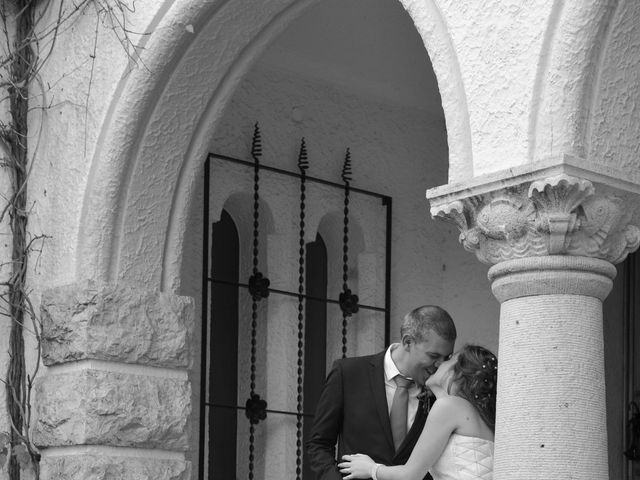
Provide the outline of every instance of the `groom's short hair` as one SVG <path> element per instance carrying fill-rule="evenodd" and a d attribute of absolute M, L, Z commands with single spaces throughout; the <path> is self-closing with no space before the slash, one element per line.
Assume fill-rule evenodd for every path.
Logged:
<path fill-rule="evenodd" d="M 405 315 L 401 328 L 401 339 L 406 335 L 411 336 L 418 343 L 426 341 L 429 332 L 433 331 L 446 341 L 455 342 L 457 335 L 456 327 L 451 317 L 443 308 L 432 305 L 424 305 L 413 310 Z"/>

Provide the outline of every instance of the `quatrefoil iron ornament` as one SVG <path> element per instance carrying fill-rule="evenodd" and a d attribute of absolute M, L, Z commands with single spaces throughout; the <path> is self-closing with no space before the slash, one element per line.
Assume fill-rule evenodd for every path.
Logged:
<path fill-rule="evenodd" d="M 269 296 L 269 292 L 270 280 L 262 275 L 263 274 L 259 272 L 257 272 L 249 278 L 248 287 L 250 293 L 254 300 L 259 300 L 263 298 L 267 298 Z"/>
<path fill-rule="evenodd" d="M 350 316 L 358 312 L 359 308 L 358 304 L 359 300 L 358 296 L 352 293 L 350 289 L 345 289 L 339 296 L 339 304 L 342 311 L 346 316 Z"/>
<path fill-rule="evenodd" d="M 267 403 L 265 400 L 261 399 L 259 395 L 254 393 L 250 397 L 246 402 L 245 407 L 245 415 L 249 420 L 251 424 L 257 424 L 261 421 L 266 419 L 267 413 L 266 411 L 267 407 Z"/>

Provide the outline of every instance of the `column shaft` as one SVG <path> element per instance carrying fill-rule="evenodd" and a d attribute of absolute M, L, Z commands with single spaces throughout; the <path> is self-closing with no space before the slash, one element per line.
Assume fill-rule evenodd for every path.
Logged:
<path fill-rule="evenodd" d="M 540 480 L 552 478 L 568 478 L 584 480 L 600 480 L 608 478 L 606 416 L 602 319 L 602 299 L 608 293 L 615 270 L 613 266 L 601 260 L 559 256 L 521 259 L 496 265 L 490 270 L 495 296 L 501 300 L 498 391 L 495 448 L 494 480 Z"/>
<path fill-rule="evenodd" d="M 567 478 L 600 480 L 608 478 L 602 323 L 602 309 L 600 299 L 575 295 L 540 295 L 509 300 L 502 304 L 500 322 L 500 359 L 495 458 L 495 480 Z"/>

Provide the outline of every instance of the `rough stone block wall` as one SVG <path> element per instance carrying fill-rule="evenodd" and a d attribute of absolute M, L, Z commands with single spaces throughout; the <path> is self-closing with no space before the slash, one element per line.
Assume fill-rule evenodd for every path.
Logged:
<path fill-rule="evenodd" d="M 88 281 L 52 289 L 43 293 L 41 306 L 43 322 L 43 361 L 49 368 L 36 382 L 33 438 L 42 451 L 42 479 L 98 479 L 104 480 L 147 479 L 174 480 L 191 478 L 191 465 L 184 454 L 190 447 L 191 386 L 186 373 L 192 362 L 191 341 L 194 319 L 194 304 L 192 299 L 126 285 L 107 285 Z"/>
<path fill-rule="evenodd" d="M 186 379 L 179 379 L 117 373 L 94 369 L 83 369 L 76 372 L 45 376 L 39 379 L 36 388 L 38 403 L 36 413 L 35 434 L 40 447 L 49 447 L 67 445 L 95 445 L 128 446 L 181 451 L 186 450 L 189 444 L 189 437 L 186 423 L 190 410 L 190 387 Z"/>
<path fill-rule="evenodd" d="M 90 281 L 79 285 L 64 286 L 47 291 L 43 294 L 41 307 L 44 332 L 43 359 L 46 366 L 86 359 L 95 359 L 171 368 L 188 368 L 191 364 L 189 347 L 193 326 L 190 322 L 189 310 L 193 308 L 189 298 L 120 286 L 98 285 Z"/>
<path fill-rule="evenodd" d="M 106 480 L 123 480 L 127 479 L 144 480 L 187 480 L 191 478 L 191 468 L 189 464 L 182 461 L 158 459 L 143 459 L 124 456 L 107 456 L 96 453 L 80 456 L 63 456 L 52 458 L 45 458 L 41 469 L 42 477 L 59 480 L 95 479 Z"/>

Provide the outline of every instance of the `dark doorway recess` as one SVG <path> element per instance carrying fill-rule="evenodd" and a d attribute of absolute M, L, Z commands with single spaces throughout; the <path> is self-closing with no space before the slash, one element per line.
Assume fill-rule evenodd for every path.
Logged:
<path fill-rule="evenodd" d="M 304 382 L 304 412 L 315 412 L 326 373 L 326 355 L 327 315 L 326 302 L 309 298 L 306 303 L 305 322 Z M 320 298 L 326 298 L 327 292 L 327 251 L 326 246 L 321 236 L 317 234 L 316 241 L 306 244 L 306 282 L 307 292 L 311 297 Z M 303 476 L 304 480 L 315 478 L 309 466 L 305 451 L 303 466 Z M 303 431 L 304 443 L 309 438 L 311 427 L 311 422 L 304 422 Z"/>
<path fill-rule="evenodd" d="M 238 337 L 238 296 L 239 264 L 239 241 L 237 229 L 230 215 L 223 209 L 220 221 L 212 224 L 211 271 L 224 282 L 211 284 L 211 331 L 209 349 L 209 403 L 216 405 L 237 405 Z M 231 479 L 236 477 L 237 410 L 209 406 L 208 429 L 210 433 L 208 454 L 209 476 L 215 479 Z"/>

